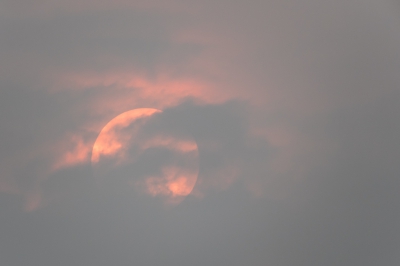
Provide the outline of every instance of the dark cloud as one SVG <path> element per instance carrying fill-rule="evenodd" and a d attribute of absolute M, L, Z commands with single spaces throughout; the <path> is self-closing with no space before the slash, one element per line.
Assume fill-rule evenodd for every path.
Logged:
<path fill-rule="evenodd" d="M 399 83 L 399 10 L 396 1 L 355 0 L 328 2 L 309 0 L 301 2 L 288 0 L 239 2 L 223 1 L 104 1 L 32 2 L 7 0 L 0 3 L 0 265 L 222 265 L 364 265 L 398 266 L 400 245 L 399 210 L 400 107 Z M 91 148 L 102 127 L 120 113 L 140 107 L 159 108 L 164 112 L 153 116 L 143 128 L 143 136 L 159 133 L 195 140 L 199 150 L 199 175 L 194 192 L 178 205 L 166 207 L 158 201 L 115 190 L 103 193 L 99 190 L 90 163 Z"/>

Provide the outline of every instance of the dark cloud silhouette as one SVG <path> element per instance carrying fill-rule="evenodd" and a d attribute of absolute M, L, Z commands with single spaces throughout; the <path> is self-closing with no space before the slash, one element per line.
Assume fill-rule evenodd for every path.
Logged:
<path fill-rule="evenodd" d="M 400 124 L 399 55 L 400 34 L 399 5 L 392 0 L 301 1 L 283 0 L 235 2 L 223 0 L 213 1 L 124 1 L 5 1 L 0 4 L 0 265 L 97 265 L 261 265 L 329 265 L 398 266 L 400 259 L 399 195 Z M 187 141 L 196 140 L 199 152 L 199 176 L 193 192 L 177 205 L 165 206 L 156 199 L 137 196 L 128 186 L 114 183 L 115 189 L 100 191 L 90 163 L 93 144 L 102 128 L 112 119 L 123 112 L 143 107 L 160 109 L 164 112 L 152 116 L 142 127 L 140 140 L 159 134 Z M 149 150 L 160 165 L 178 161 L 175 153 L 162 146 Z M 115 172 L 115 179 L 136 170 L 128 167 Z M 161 173 L 144 161 L 142 172 Z"/>

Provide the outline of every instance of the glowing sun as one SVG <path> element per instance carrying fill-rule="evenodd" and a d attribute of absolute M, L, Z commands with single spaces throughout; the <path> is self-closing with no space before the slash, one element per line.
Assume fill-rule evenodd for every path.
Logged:
<path fill-rule="evenodd" d="M 186 136 L 168 128 L 168 123 L 163 122 L 162 111 L 150 108 L 140 108 L 125 112 L 117 116 L 105 125 L 99 134 L 93 146 L 91 160 L 92 166 L 96 180 L 103 188 L 111 187 L 121 190 L 128 188 L 132 189 L 139 195 L 145 195 L 162 198 L 166 203 L 178 203 L 191 193 L 196 183 L 198 174 L 198 148 L 196 143 L 190 136 Z"/>

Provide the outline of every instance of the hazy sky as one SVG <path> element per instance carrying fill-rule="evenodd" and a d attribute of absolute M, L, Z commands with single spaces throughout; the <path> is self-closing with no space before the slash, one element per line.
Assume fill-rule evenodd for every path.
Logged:
<path fill-rule="evenodd" d="M 117 266 L 121 265 L 154 266 L 339 266 L 399 266 L 400 260 L 400 2 L 393 0 L 252 0 L 244 1 L 222 0 L 75 0 L 63 1 L 41 0 L 0 0 L 0 266 Z"/>

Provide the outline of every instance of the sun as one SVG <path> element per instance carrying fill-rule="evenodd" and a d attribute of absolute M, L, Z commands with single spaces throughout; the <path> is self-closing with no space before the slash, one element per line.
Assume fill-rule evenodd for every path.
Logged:
<path fill-rule="evenodd" d="M 185 197 L 191 193 L 196 183 L 199 169 L 197 144 L 192 137 L 169 130 L 167 125 L 163 121 L 162 110 L 150 108 L 140 108 L 125 112 L 117 116 L 107 123 L 100 132 L 93 146 L 91 160 L 92 166 L 96 180 L 103 188 L 111 187 L 124 191 L 128 186 L 136 195 L 146 195 L 150 197 L 160 198 L 167 203 L 180 203 Z"/>

